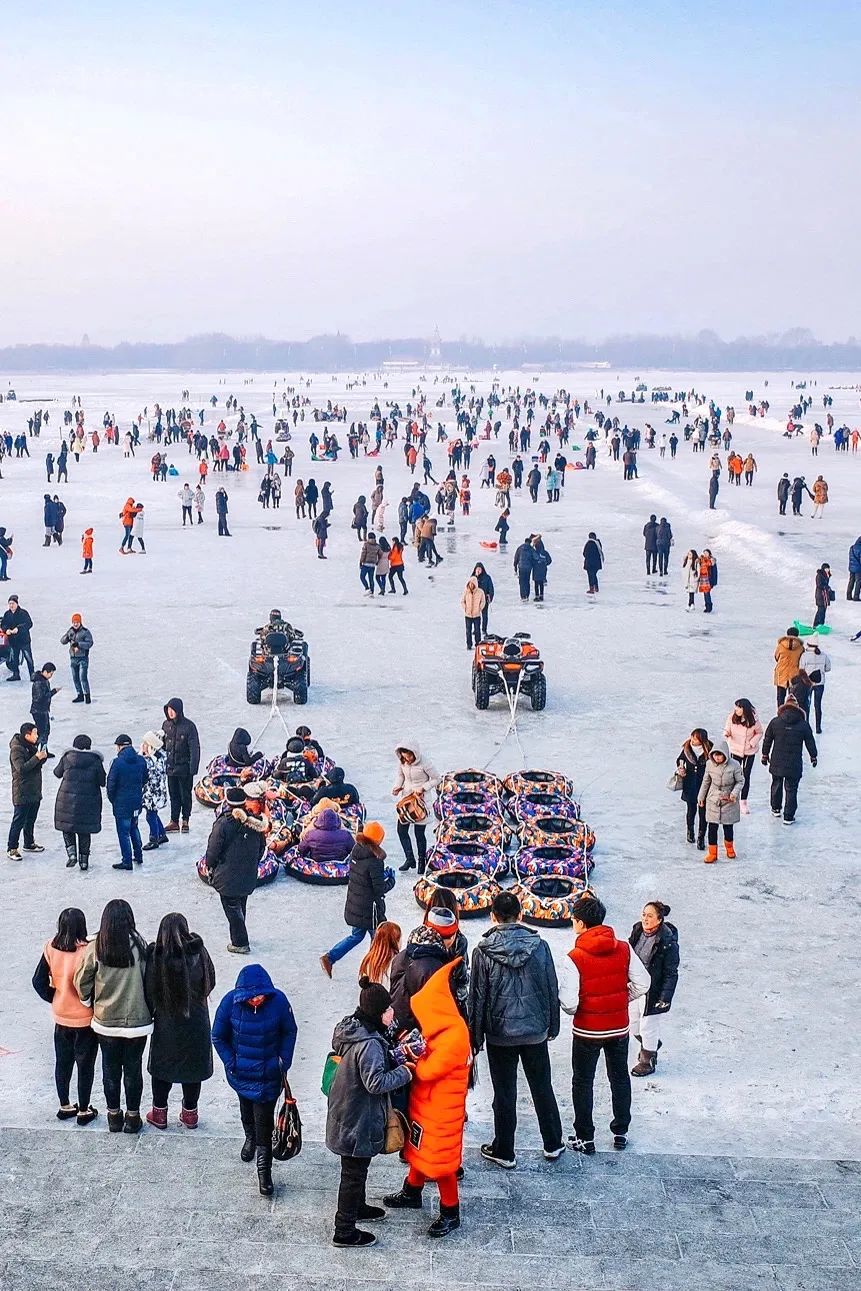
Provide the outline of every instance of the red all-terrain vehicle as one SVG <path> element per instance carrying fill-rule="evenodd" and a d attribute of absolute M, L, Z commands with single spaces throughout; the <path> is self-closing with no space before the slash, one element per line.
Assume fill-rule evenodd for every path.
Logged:
<path fill-rule="evenodd" d="M 528 695 L 533 710 L 539 711 L 545 708 L 547 690 L 544 665 L 537 647 L 532 644 L 528 633 L 520 632 L 508 637 L 488 635 L 475 647 L 472 670 L 472 682 L 476 708 L 486 711 L 492 696 L 504 692 L 511 706 L 520 695 Z"/>

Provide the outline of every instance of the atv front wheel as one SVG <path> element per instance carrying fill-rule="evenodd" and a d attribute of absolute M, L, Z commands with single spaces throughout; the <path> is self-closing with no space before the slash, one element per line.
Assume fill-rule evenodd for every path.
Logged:
<path fill-rule="evenodd" d="M 485 673 L 479 671 L 475 680 L 474 689 L 475 705 L 478 710 L 488 710 L 490 699 L 490 681 Z"/>
<path fill-rule="evenodd" d="M 544 709 L 546 705 L 547 691 L 547 685 L 545 676 L 541 673 L 535 680 L 532 687 L 531 696 L 531 706 L 534 711 L 540 711 Z"/>
<path fill-rule="evenodd" d="M 263 688 L 259 678 L 249 673 L 246 682 L 246 699 L 249 704 L 259 705 L 261 701 L 262 693 Z"/>

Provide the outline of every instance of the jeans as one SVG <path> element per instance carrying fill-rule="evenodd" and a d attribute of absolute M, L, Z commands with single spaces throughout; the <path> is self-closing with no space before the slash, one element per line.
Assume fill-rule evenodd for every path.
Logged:
<path fill-rule="evenodd" d="M 423 868 L 425 864 L 427 852 L 426 833 L 426 826 L 422 824 L 415 824 L 411 826 L 409 823 L 399 822 L 397 826 L 397 832 L 406 860 L 414 862 L 415 858 L 410 837 L 410 828 L 414 828 L 415 834 L 419 865 Z"/>
<path fill-rule="evenodd" d="M 94 1080 L 95 1064 L 98 1048 L 98 1038 L 89 1026 L 71 1027 L 56 1024 L 54 1030 L 55 1066 L 55 1083 L 59 1101 L 62 1106 L 68 1106 L 72 1073 L 77 1066 L 77 1103 L 81 1111 L 89 1108 Z"/>
<path fill-rule="evenodd" d="M 847 586 L 846 599 L 850 599 L 857 600 L 861 599 L 861 573 L 849 573 Z"/>
<path fill-rule="evenodd" d="M 271 1149 L 274 1126 L 274 1116 L 276 1100 L 260 1102 L 253 1101 L 238 1095 L 241 1121 L 247 1135 L 253 1138 L 257 1147 L 267 1147 Z"/>
<path fill-rule="evenodd" d="M 126 1111 L 139 1113 L 143 1089 L 142 1061 L 147 1040 L 146 1036 L 134 1038 L 101 1036 L 99 1040 L 102 1056 L 103 1089 L 108 1110 L 115 1111 L 121 1109 L 121 1079 L 125 1091 Z"/>
<path fill-rule="evenodd" d="M 145 813 L 147 824 L 149 831 L 150 841 L 158 841 L 167 836 L 159 815 L 155 809 L 146 809 Z"/>
<path fill-rule="evenodd" d="M 669 549 L 659 549 L 657 553 L 658 563 L 658 574 L 665 577 L 668 573 Z"/>
<path fill-rule="evenodd" d="M 772 781 L 770 795 L 770 802 L 772 810 L 779 813 L 783 809 L 784 820 L 794 820 L 797 808 L 797 794 L 800 777 L 779 776 L 772 774 Z"/>
<path fill-rule="evenodd" d="M 372 935 L 369 929 L 353 927 L 345 937 L 329 950 L 328 957 L 333 964 L 341 959 L 353 949 L 361 944 L 365 937 Z"/>
<path fill-rule="evenodd" d="M 121 544 L 120 551 L 132 551 L 133 540 L 132 525 L 124 526 L 124 535 Z"/>
<path fill-rule="evenodd" d="M 593 1085 L 599 1057 L 603 1049 L 610 1087 L 613 1115 L 609 1128 L 613 1134 L 625 1135 L 629 1129 L 631 1114 L 631 1085 L 627 1062 L 628 1048 L 628 1034 L 603 1040 L 586 1040 L 574 1035 L 572 1046 L 572 1090 L 575 1135 L 582 1140 L 590 1141 L 594 1140 L 593 1106 Z"/>
<path fill-rule="evenodd" d="M 742 768 L 743 772 L 743 781 L 741 794 L 740 796 L 742 801 L 746 801 L 749 795 L 750 780 L 752 769 L 755 759 L 755 755 L 751 754 L 743 756 L 732 754 L 733 760 L 737 762 Z"/>
<path fill-rule="evenodd" d="M 134 813 L 129 817 L 115 817 L 115 825 L 121 851 L 122 863 L 130 868 L 134 860 L 140 862 L 142 858 L 142 842 L 138 826 L 138 813 Z"/>
<path fill-rule="evenodd" d="M 48 742 L 50 735 L 50 713 L 43 711 L 30 713 L 37 730 L 38 738 L 38 748 L 47 748 Z"/>
<path fill-rule="evenodd" d="M 342 1238 L 348 1236 L 355 1231 L 360 1210 L 366 1205 L 366 1185 L 371 1158 L 341 1157 L 341 1174 L 338 1195 L 338 1204 L 335 1219 L 335 1237 Z"/>
<path fill-rule="evenodd" d="M 183 820 L 189 822 L 192 806 L 192 773 L 177 772 L 168 774 L 167 782 L 170 805 L 170 820 L 177 823 L 182 815 Z"/>
<path fill-rule="evenodd" d="M 228 920 L 231 945 L 245 947 L 249 945 L 246 923 L 247 896 L 230 897 L 222 896 L 220 898 L 223 910 Z"/>
<path fill-rule="evenodd" d="M 371 565 L 360 565 L 360 579 L 363 586 L 369 591 L 371 595 L 374 595 L 374 586 L 375 566 Z"/>
<path fill-rule="evenodd" d="M 220 512 L 218 514 L 218 536 L 230 536 L 228 529 L 227 515 Z"/>
<path fill-rule="evenodd" d="M 164 1081 L 151 1076 L 153 1106 L 157 1108 L 166 1108 L 173 1082 Z M 182 1106 L 188 1110 L 197 1110 L 201 1088 L 201 1082 L 182 1082 Z"/>
<path fill-rule="evenodd" d="M 70 658 L 70 665 L 73 682 L 77 695 L 90 696 L 90 691 L 88 681 L 88 654 Z"/>
<path fill-rule="evenodd" d="M 34 828 L 41 803 L 37 802 L 13 807 L 13 812 L 8 839 L 8 846 L 9 850 L 17 849 L 22 832 L 23 830 L 24 847 L 32 846 L 34 842 Z"/>
<path fill-rule="evenodd" d="M 186 520 L 189 524 L 193 524 L 192 514 L 192 510 L 191 506 L 182 505 L 182 519 L 183 527 L 186 527 Z"/>
<path fill-rule="evenodd" d="M 518 1061 L 522 1064 L 534 1105 L 545 1150 L 554 1151 L 562 1145 L 562 1124 L 552 1084 L 547 1040 L 543 1042 L 521 1045 L 501 1045 L 487 1044 L 487 1056 L 494 1094 L 493 1101 L 494 1125 L 493 1154 L 505 1160 L 513 1160 L 517 1119 L 517 1087 Z"/>
<path fill-rule="evenodd" d="M 386 574 L 376 574 L 375 576 L 378 589 L 381 595 L 385 595 L 386 589 Z"/>
<path fill-rule="evenodd" d="M 480 616 L 474 617 L 465 616 L 466 640 L 467 647 L 470 648 L 474 645 L 478 645 L 481 638 L 481 620 Z"/>
<path fill-rule="evenodd" d="M 819 684 L 815 684 L 813 688 L 813 704 L 815 716 L 815 729 L 816 733 L 821 733 L 822 727 L 822 702 L 824 690 L 824 683 Z"/>

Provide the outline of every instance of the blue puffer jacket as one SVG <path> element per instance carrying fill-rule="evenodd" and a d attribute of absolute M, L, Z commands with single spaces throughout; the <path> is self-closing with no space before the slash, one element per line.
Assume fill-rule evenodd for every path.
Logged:
<path fill-rule="evenodd" d="M 255 1102 L 273 1101 L 277 1098 L 282 1087 L 281 1070 L 288 1071 L 292 1063 L 297 1031 L 292 1009 L 285 994 L 274 987 L 268 972 L 259 964 L 250 964 L 241 969 L 234 989 L 225 995 L 218 1007 L 212 1029 L 213 1044 L 224 1065 L 227 1081 L 239 1096 Z M 265 997 L 258 1005 L 249 1002 L 259 996 Z"/>
<path fill-rule="evenodd" d="M 849 549 L 849 557 L 848 568 L 850 573 L 855 574 L 861 574 L 861 536 L 859 536 Z"/>
<path fill-rule="evenodd" d="M 143 787 L 148 777 L 147 761 L 128 744 L 120 749 L 108 772 L 106 792 L 116 818 L 126 819 L 142 810 L 143 800 Z"/>

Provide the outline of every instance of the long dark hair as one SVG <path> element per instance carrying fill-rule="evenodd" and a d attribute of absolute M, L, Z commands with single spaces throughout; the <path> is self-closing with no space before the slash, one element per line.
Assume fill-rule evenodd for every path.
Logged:
<path fill-rule="evenodd" d="M 129 904 L 123 899 L 113 899 L 107 903 L 103 911 L 99 930 L 96 940 L 96 957 L 99 962 L 107 967 L 119 968 L 130 967 L 134 965 L 134 947 L 142 959 L 146 953 L 146 945 L 136 929 L 133 912 Z"/>
<path fill-rule="evenodd" d="M 180 913 L 170 913 L 162 917 L 154 947 L 152 965 L 152 1003 L 156 1012 L 162 1012 L 171 1016 L 188 1018 L 192 1005 L 207 998 L 214 986 L 214 976 L 208 956 L 203 957 L 202 996 L 199 1000 L 201 982 L 191 983 L 190 960 L 197 951 L 197 939 L 190 934 L 186 917 Z"/>
<path fill-rule="evenodd" d="M 79 908 L 70 907 L 63 910 L 58 917 L 57 932 L 51 943 L 52 947 L 58 950 L 68 952 L 75 951 L 79 945 L 87 940 L 88 933 L 85 915 Z"/>
<path fill-rule="evenodd" d="M 757 719 L 756 712 L 751 702 L 745 698 L 740 698 L 735 701 L 734 707 L 743 709 L 741 718 L 734 711 L 731 718 L 732 724 L 738 724 L 748 727 L 753 727 Z"/>

